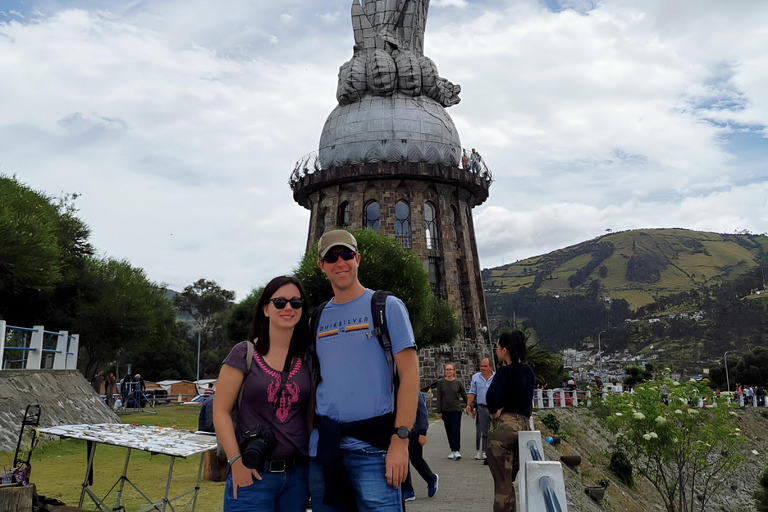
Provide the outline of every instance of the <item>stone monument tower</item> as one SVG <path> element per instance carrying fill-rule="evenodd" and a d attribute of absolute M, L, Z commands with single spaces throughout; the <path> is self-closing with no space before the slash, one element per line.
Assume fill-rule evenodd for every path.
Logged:
<path fill-rule="evenodd" d="M 300 159 L 290 178 L 294 199 L 311 212 L 307 246 L 311 246 L 327 230 L 337 227 L 368 228 L 398 240 L 402 247 L 415 253 L 427 269 L 434 294 L 447 300 L 454 308 L 461 323 L 464 341 L 487 340 L 483 334 L 487 319 L 471 210 L 486 201 L 493 176 L 473 148 L 471 158 L 462 150 L 458 132 L 445 108 L 458 103 L 460 87 L 439 76 L 435 64 L 422 52 L 429 0 L 352 0 L 352 22 L 355 42 L 352 59 L 341 66 L 337 91 L 338 105 L 326 119 L 318 150 Z"/>

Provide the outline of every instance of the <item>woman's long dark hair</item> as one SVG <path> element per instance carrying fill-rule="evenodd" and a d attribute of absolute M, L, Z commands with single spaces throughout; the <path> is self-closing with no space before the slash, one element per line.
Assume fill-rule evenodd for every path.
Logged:
<path fill-rule="evenodd" d="M 524 335 L 521 331 L 517 330 L 512 332 L 505 332 L 500 335 L 498 342 L 500 347 L 507 350 L 510 355 L 512 363 L 522 362 L 525 358 L 526 354 L 526 343 Z"/>
<path fill-rule="evenodd" d="M 285 364 L 290 364 L 291 357 L 303 357 L 310 340 L 309 323 L 309 304 L 303 286 L 299 280 L 291 276 L 280 276 L 271 280 L 264 289 L 256 307 L 248 334 L 247 339 L 252 340 L 258 336 L 256 343 L 256 350 L 263 356 L 268 354 L 270 348 L 269 329 L 269 319 L 264 313 L 264 308 L 277 290 L 284 285 L 293 284 L 298 288 L 300 296 L 304 302 L 299 321 L 294 328 L 289 347 L 288 358 Z"/>

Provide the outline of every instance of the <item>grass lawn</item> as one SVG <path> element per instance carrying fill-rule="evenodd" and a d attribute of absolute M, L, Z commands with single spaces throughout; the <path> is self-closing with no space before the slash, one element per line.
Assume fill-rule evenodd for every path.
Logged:
<path fill-rule="evenodd" d="M 38 446 L 33 453 L 31 461 L 31 482 L 36 484 L 38 493 L 59 499 L 69 505 L 77 505 L 82 487 L 86 464 L 86 442 L 75 440 L 54 440 Z M 153 501 L 162 499 L 168 475 L 170 457 L 163 455 L 154 455 L 138 450 L 133 450 L 127 474 L 128 478 Z M 132 413 L 121 415 L 122 423 L 138 424 L 196 430 L 199 407 L 190 405 L 168 404 L 156 408 L 158 414 Z M 104 497 L 121 475 L 125 459 L 126 449 L 98 444 L 94 458 L 94 485 L 90 488 L 97 496 Z M 176 458 L 169 497 L 176 496 L 195 488 L 200 456 L 196 455 L 188 459 Z M 221 510 L 225 482 L 211 482 L 203 478 L 197 500 L 197 511 Z M 135 490 L 126 484 L 124 492 L 126 512 L 136 511 L 148 505 Z M 14 453 L 0 452 L 0 466 L 11 467 Z M 183 510 L 188 496 L 174 503 L 176 510 Z M 90 510 L 95 508 L 87 496 L 83 507 Z M 114 490 L 105 502 L 114 506 L 115 495 Z"/>

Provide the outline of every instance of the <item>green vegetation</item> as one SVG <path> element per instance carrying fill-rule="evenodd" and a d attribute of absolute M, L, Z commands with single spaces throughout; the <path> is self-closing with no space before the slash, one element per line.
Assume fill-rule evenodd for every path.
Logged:
<path fill-rule="evenodd" d="M 86 466 L 86 442 L 74 440 L 50 441 L 35 449 L 32 456 L 31 482 L 36 484 L 38 493 L 57 498 L 69 505 L 77 505 Z M 153 500 L 162 499 L 170 458 L 133 449 L 127 476 Z M 126 414 L 121 417 L 122 423 L 131 423 L 196 430 L 199 407 L 168 404 L 157 408 L 158 414 Z M 122 448 L 104 445 L 98 445 L 94 458 L 94 484 L 92 489 L 96 495 L 103 497 L 119 477 L 123 468 L 126 450 Z M 177 458 L 174 464 L 171 495 L 176 496 L 195 487 L 200 458 L 194 455 L 188 459 Z M 214 482 L 202 479 L 197 501 L 197 511 L 221 510 L 225 482 Z M 126 485 L 125 502 L 127 512 L 139 510 L 147 505 L 136 492 Z M 0 452 L 0 464 L 8 468 L 12 465 L 13 453 Z M 113 505 L 115 496 L 114 490 L 106 504 Z M 185 508 L 180 506 L 176 502 L 177 510 Z M 88 509 L 88 500 L 84 504 Z"/>
<path fill-rule="evenodd" d="M 618 434 L 616 449 L 626 454 L 630 464 L 640 475 L 646 477 L 656 489 L 669 512 L 704 511 L 711 498 L 727 481 L 727 476 L 736 472 L 745 460 L 738 450 L 746 446 L 747 441 L 735 424 L 733 413 L 723 400 L 714 408 L 692 408 L 688 402 L 697 402 L 708 389 L 705 383 L 677 385 L 669 378 L 661 380 L 647 382 L 636 387 L 634 395 L 626 393 L 608 397 L 607 402 L 612 414 L 606 421 L 607 426 Z"/>
<path fill-rule="evenodd" d="M 608 469 L 616 475 L 625 485 L 632 486 L 634 481 L 632 465 L 626 454 L 620 450 L 616 450 L 611 455 L 610 462 Z"/>

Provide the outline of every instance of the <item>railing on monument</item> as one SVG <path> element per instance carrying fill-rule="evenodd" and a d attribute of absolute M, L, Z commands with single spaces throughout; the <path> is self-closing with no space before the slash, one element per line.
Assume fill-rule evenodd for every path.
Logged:
<path fill-rule="evenodd" d="M 6 321 L 0 320 L 0 369 L 24 369 L 28 370 L 41 369 L 76 369 L 79 340 L 79 335 L 71 335 L 66 331 L 46 331 L 44 327 L 39 325 L 31 328 L 6 325 Z"/>
<path fill-rule="evenodd" d="M 325 169 L 320 160 L 318 151 L 314 151 L 305 155 L 297 161 L 294 169 L 289 179 L 289 185 L 293 190 L 302 178 L 306 176 L 321 172 Z M 473 162 L 468 162 L 465 164 L 457 161 L 456 167 L 464 170 L 469 173 L 478 174 L 483 177 L 489 187 L 493 181 L 493 175 L 481 156 Z M 370 160 L 371 164 L 377 160 Z M 368 162 L 359 162 L 362 163 L 370 163 Z"/>

